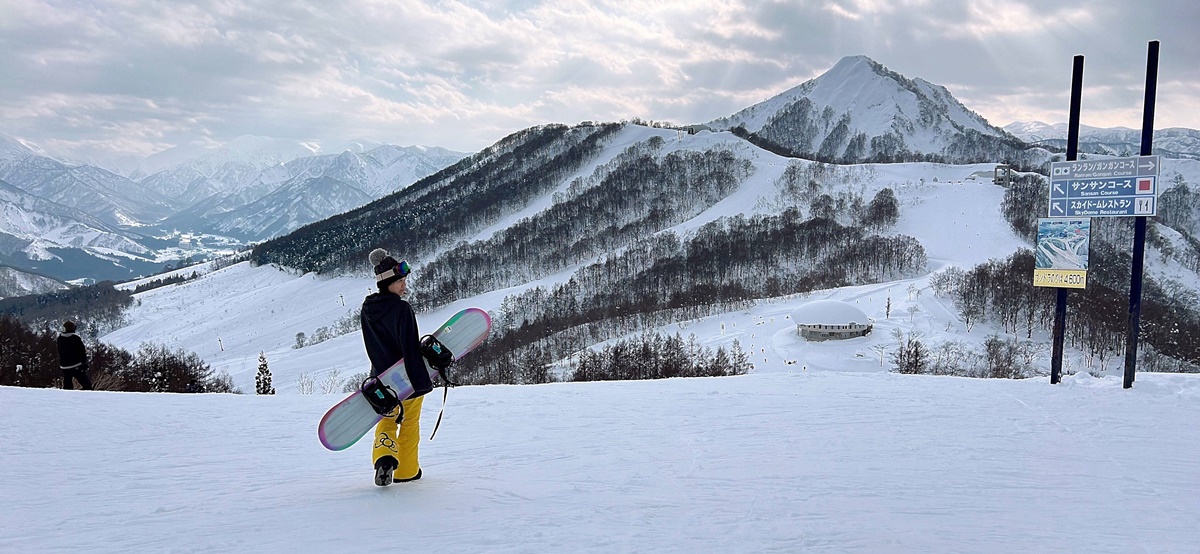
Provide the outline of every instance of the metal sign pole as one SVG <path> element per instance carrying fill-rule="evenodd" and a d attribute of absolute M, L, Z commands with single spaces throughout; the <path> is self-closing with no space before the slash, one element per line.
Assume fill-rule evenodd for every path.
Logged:
<path fill-rule="evenodd" d="M 1077 160 L 1078 150 L 1084 56 L 1078 55 L 1073 58 L 1073 69 L 1067 145 L 1066 161 L 1073 161 Z M 1051 371 L 1051 384 L 1057 384 L 1061 381 L 1068 294 L 1070 289 L 1059 287 L 1056 294 L 1056 305 L 1053 332 Z"/>
<path fill-rule="evenodd" d="M 1138 343 L 1140 330 L 1140 317 L 1147 221 L 1145 216 L 1135 218 L 1135 230 L 1129 303 L 1128 331 L 1126 345 L 1123 387 L 1127 389 L 1132 387 L 1135 379 Z M 1140 155 L 1147 156 L 1152 154 L 1153 129 L 1160 44 L 1159 41 L 1150 41 L 1148 51 L 1144 107 Z"/>

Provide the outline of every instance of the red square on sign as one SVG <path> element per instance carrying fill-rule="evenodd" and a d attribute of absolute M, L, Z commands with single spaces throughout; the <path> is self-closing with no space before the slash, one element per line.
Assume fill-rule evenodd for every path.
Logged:
<path fill-rule="evenodd" d="M 1144 178 L 1137 180 L 1137 193 L 1141 194 L 1144 193 L 1153 193 L 1153 179 Z"/>

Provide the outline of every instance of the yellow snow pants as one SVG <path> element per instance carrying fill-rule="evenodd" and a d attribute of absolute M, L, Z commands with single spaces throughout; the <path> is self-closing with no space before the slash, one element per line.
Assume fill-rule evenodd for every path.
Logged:
<path fill-rule="evenodd" d="M 384 456 L 391 456 L 397 460 L 397 467 L 393 475 L 396 480 L 410 479 L 416 475 L 420 469 L 418 457 L 418 449 L 420 437 L 419 422 L 424 396 L 401 401 L 399 414 L 395 412 L 383 418 L 376 426 L 372 458 L 372 465 Z"/>

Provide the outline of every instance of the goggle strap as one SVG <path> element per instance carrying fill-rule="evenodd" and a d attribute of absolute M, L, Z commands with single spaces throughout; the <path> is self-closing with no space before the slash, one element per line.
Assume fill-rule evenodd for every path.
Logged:
<path fill-rule="evenodd" d="M 402 269 L 407 265 L 405 262 L 401 262 L 394 268 L 383 273 L 376 275 L 376 281 L 379 282 L 396 276 L 405 277 L 412 271 L 403 272 L 397 271 Z"/>

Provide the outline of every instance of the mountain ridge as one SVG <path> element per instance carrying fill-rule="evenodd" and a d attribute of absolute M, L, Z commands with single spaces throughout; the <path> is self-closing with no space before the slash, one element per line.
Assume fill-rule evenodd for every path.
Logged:
<path fill-rule="evenodd" d="M 1081 152 L 1118 156 L 1133 156 L 1140 152 L 1142 130 L 1123 127 L 1105 128 L 1080 125 L 1080 142 L 1079 147 Z M 1172 158 L 1200 159 L 1200 131 L 1179 127 L 1154 129 L 1153 153 Z M 1049 124 L 1038 121 L 1023 121 L 1010 124 L 1004 127 L 1015 136 L 1032 144 L 1048 146 L 1059 149 L 1065 148 L 1068 131 L 1068 125 L 1064 123 Z"/>
<path fill-rule="evenodd" d="M 795 156 L 841 163 L 859 163 L 867 161 L 913 161 L 938 159 L 955 163 L 972 163 L 993 153 L 1003 157 L 1014 157 L 1024 149 L 1017 139 L 961 104 L 947 89 L 919 78 L 910 79 L 865 56 L 847 56 L 822 75 L 727 117 L 712 120 L 705 125 L 716 130 L 737 130 L 761 142 L 760 146 L 779 148 Z"/>
<path fill-rule="evenodd" d="M 302 157 L 312 147 L 293 141 L 249 137 L 215 153 L 211 151 L 174 167 L 132 179 L 94 165 L 72 165 L 46 156 L 16 139 L 0 135 L 0 180 L 23 194 L 72 209 L 104 222 L 101 236 L 123 237 L 109 242 L 112 249 L 147 258 L 136 262 L 88 248 L 91 241 L 35 241 L 21 233 L 6 232 L 8 263 L 27 270 L 49 271 L 64 280 L 85 277 L 63 265 L 34 268 L 38 260 L 72 258 L 72 265 L 97 269 L 103 279 L 121 279 L 159 270 L 164 262 L 215 252 L 225 252 L 243 242 L 264 239 L 354 207 L 408 185 L 466 155 L 438 147 L 403 147 L 359 141 L 334 154 Z M 183 235 L 211 234 L 207 239 L 178 249 L 174 238 Z M 52 253 L 47 248 L 80 249 L 78 254 Z M 39 203 L 24 199 L 25 213 Z M 13 231 L 17 226 L 10 221 L 0 231 Z M 113 264 L 134 266 L 114 272 Z M 16 252 L 23 249 L 31 249 L 27 259 Z M 245 154 L 232 150 L 239 146 L 251 149 Z M 320 190 L 303 190 L 305 183 Z M 31 218 L 46 219 L 46 213 Z M 99 227 L 94 221 L 84 226 Z M 341 194 L 330 191 L 336 185 Z"/>

